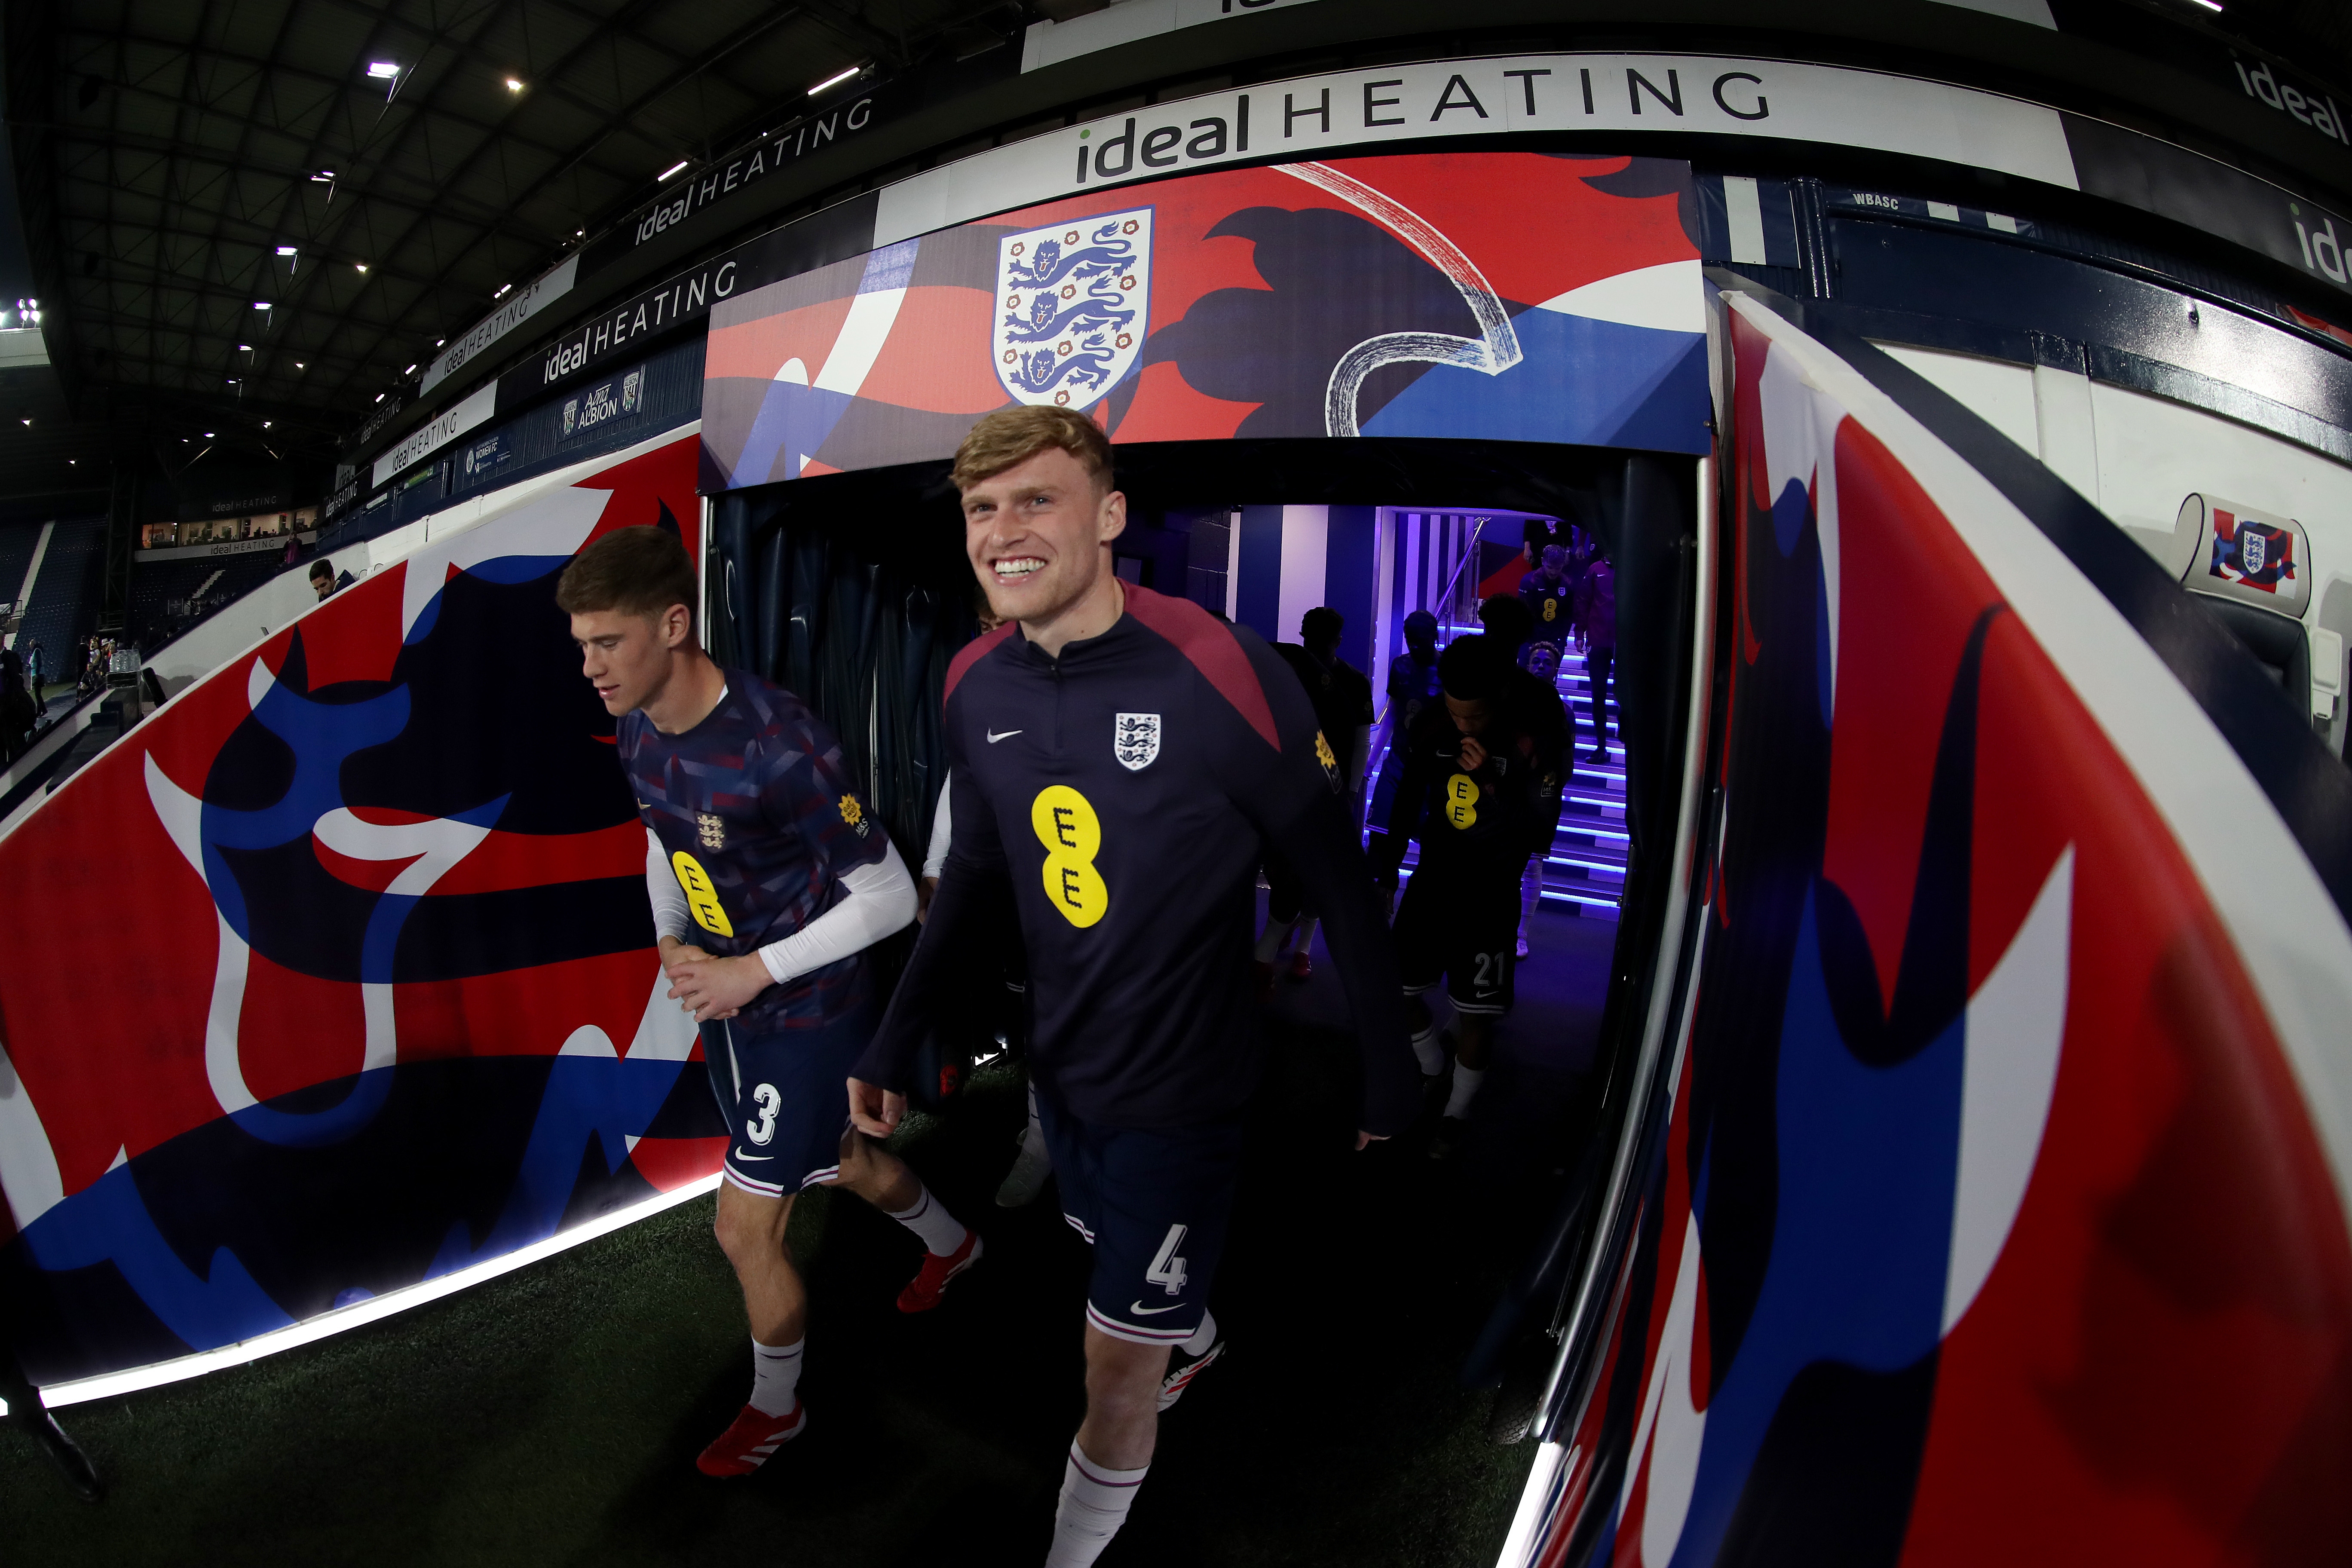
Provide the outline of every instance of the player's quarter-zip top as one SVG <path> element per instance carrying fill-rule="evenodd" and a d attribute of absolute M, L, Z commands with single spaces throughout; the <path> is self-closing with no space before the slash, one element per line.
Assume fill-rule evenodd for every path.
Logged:
<path fill-rule="evenodd" d="M 1180 1127 L 1235 1113 L 1253 1093 L 1259 1060 L 1250 952 L 1256 868 L 1270 845 L 1301 868 L 1312 898 L 1342 911 L 1332 950 L 1370 1051 L 1394 1055 L 1366 1062 L 1368 1100 L 1385 1122 L 1410 1120 L 1418 1072 L 1404 1040 L 1385 931 L 1364 865 L 1338 805 L 1306 692 L 1286 665 L 1251 631 L 1224 625 L 1197 606 L 1129 585 L 1126 613 L 1099 637 L 1070 642 L 1050 659 L 1010 626 L 966 647 L 950 666 L 942 724 L 954 773 L 950 857 L 915 958 L 859 1077 L 870 1082 L 900 1082 L 922 1037 L 960 1008 L 958 942 L 978 945 L 1009 892 L 1030 963 L 1033 1056 L 1041 1089 L 1084 1120 L 1115 1127 Z M 996 743 L 991 739 L 1026 724 L 1040 732 Z"/>

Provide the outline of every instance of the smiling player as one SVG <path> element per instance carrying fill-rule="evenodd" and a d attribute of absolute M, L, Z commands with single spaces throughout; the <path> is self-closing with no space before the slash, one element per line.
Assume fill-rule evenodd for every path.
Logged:
<path fill-rule="evenodd" d="M 1194 605 L 1122 584 L 1112 570 L 1110 542 L 1125 527 L 1125 499 L 1112 489 L 1108 442 L 1087 418 L 1034 405 L 988 415 L 957 454 L 967 552 L 996 612 L 1015 622 L 968 646 L 950 666 L 944 718 L 954 781 L 952 847 L 911 965 L 850 1089 L 858 1127 L 878 1136 L 898 1123 L 915 1048 L 935 1017 L 958 1005 L 957 955 L 982 944 L 993 890 L 1009 879 L 1030 963 L 1033 1081 L 1067 1219 L 1095 1248 L 1085 1317 L 1087 1411 L 1069 1455 L 1048 1568 L 1090 1564 L 1123 1521 L 1153 1453 L 1158 1416 L 1222 1348 L 1208 1305 L 1241 1163 L 1242 1114 L 1260 1071 L 1251 968 L 1255 869 L 1267 846 L 1283 853 L 1318 902 L 1360 1033 L 1366 1082 L 1359 1142 L 1403 1130 L 1417 1099 L 1381 911 L 1338 795 L 1339 768 L 1297 680 L 1254 633 L 1225 626 Z"/>
<path fill-rule="evenodd" d="M 783 1240 L 795 1194 L 810 1184 L 840 1184 L 884 1210 L 923 1240 L 927 1257 L 898 1303 L 910 1313 L 936 1306 L 946 1283 L 981 1257 L 981 1241 L 949 1215 L 902 1162 L 849 1129 L 844 1078 L 871 1035 L 877 999 L 862 951 L 914 920 L 917 895 L 904 863 L 848 780 L 837 740 L 792 693 L 744 671 L 719 669 L 694 637 L 695 571 L 680 542 L 656 527 L 614 530 L 582 551 L 557 585 L 587 678 L 618 723 L 617 750 L 648 829 L 647 881 L 670 996 L 696 1016 L 714 1090 L 731 1133 L 717 1204 L 716 1233 L 741 1283 L 753 1341 L 754 1388 L 742 1412 L 697 1462 L 710 1476 L 747 1475 L 806 1426 L 796 1388 L 804 1345 L 805 1290 Z"/>

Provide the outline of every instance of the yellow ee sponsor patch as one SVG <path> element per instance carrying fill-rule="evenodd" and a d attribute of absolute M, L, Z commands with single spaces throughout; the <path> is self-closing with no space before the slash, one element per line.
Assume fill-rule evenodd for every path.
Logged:
<path fill-rule="evenodd" d="M 1327 773 L 1336 780 L 1338 770 L 1337 759 L 1323 732 L 1318 730 L 1315 739 L 1315 752 L 1318 761 Z"/>
<path fill-rule="evenodd" d="M 1101 825 L 1093 806 L 1077 790 L 1057 784 L 1042 790 L 1034 800 L 1031 814 L 1034 832 L 1047 852 L 1043 870 L 1044 889 L 1050 905 L 1075 927 L 1087 929 L 1100 921 L 1108 910 L 1108 889 L 1093 863 L 1101 847 Z"/>
<path fill-rule="evenodd" d="M 732 928 L 709 876 L 689 853 L 680 850 L 673 854 L 671 861 L 695 921 L 705 930 L 721 937 L 732 937 Z"/>
<path fill-rule="evenodd" d="M 1553 598 L 1548 597 L 1543 601 L 1543 620 L 1549 624 L 1556 618 L 1559 601 Z"/>
<path fill-rule="evenodd" d="M 839 810 L 844 822 L 855 830 L 861 838 L 866 837 L 871 829 L 866 820 L 864 811 L 860 804 L 854 795 L 845 795 L 839 801 Z"/>
<path fill-rule="evenodd" d="M 1455 773 L 1446 783 L 1444 815 L 1451 825 L 1459 830 L 1466 830 L 1475 825 L 1477 819 L 1476 805 L 1480 795 L 1480 789 L 1475 780 L 1466 773 Z"/>

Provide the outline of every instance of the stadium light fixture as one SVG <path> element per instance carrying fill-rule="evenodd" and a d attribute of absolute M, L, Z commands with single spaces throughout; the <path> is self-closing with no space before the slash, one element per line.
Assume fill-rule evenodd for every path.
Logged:
<path fill-rule="evenodd" d="M 369 78 L 376 79 L 388 79 L 395 78 L 399 75 L 402 68 L 394 62 L 378 60 L 371 62 L 367 68 Z"/>
<path fill-rule="evenodd" d="M 2195 3 L 2217 14 L 2223 10 L 2223 6 L 2219 0 L 2194 0 Z"/>
<path fill-rule="evenodd" d="M 368 264 L 364 263 L 355 263 L 356 270 L 364 275 L 369 269 Z"/>
<path fill-rule="evenodd" d="M 253 310 L 263 311 L 268 311 L 273 308 L 270 302 L 265 301 L 254 301 Z"/>
<path fill-rule="evenodd" d="M 310 177 L 311 183 L 331 183 L 336 177 L 335 172 L 330 169 L 322 169 Z"/>
<path fill-rule="evenodd" d="M 383 400 L 386 395 L 383 393 L 379 393 L 373 400 L 374 403 L 379 404 Z"/>
<path fill-rule="evenodd" d="M 276 255 L 281 258 L 293 258 L 298 256 L 299 250 L 298 247 L 282 245 L 276 247 Z"/>
<path fill-rule="evenodd" d="M 511 282 L 501 285 L 493 294 L 493 300 L 501 298 L 512 289 Z"/>
<path fill-rule="evenodd" d="M 204 432 L 204 437 L 209 440 L 215 438 L 215 433 L 211 432 Z"/>
<path fill-rule="evenodd" d="M 267 429 L 271 427 L 272 421 L 267 420 L 262 421 L 262 428 Z"/>
<path fill-rule="evenodd" d="M 306 368 L 305 362 L 295 362 L 295 366 L 299 371 Z"/>
<path fill-rule="evenodd" d="M 858 75 L 864 67 L 860 65 L 848 68 L 807 89 L 807 95 L 812 97 L 819 95 L 831 88 L 851 79 Z"/>
<path fill-rule="evenodd" d="M 519 93 L 524 90 L 525 84 L 518 79 L 509 77 L 505 79 L 505 85 L 510 92 Z"/>
<path fill-rule="evenodd" d="M 252 350 L 251 345 L 247 343 L 239 343 L 236 348 L 241 352 L 250 353 Z"/>
<path fill-rule="evenodd" d="M 657 183 L 666 182 L 688 167 L 690 160 L 682 159 L 657 176 Z"/>
<path fill-rule="evenodd" d="M 415 374 L 417 369 L 417 365 L 413 363 L 410 366 L 406 367 L 404 373 L 404 375 L 411 375 Z"/>

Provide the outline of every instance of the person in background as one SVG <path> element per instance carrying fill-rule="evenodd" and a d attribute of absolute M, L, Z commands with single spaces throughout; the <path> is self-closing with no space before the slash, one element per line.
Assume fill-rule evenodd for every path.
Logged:
<path fill-rule="evenodd" d="M 1528 609 L 1532 623 L 1530 634 L 1531 640 L 1551 644 L 1555 649 L 1564 646 L 1569 638 L 1573 613 L 1573 584 L 1569 575 L 1570 551 L 1562 544 L 1547 544 L 1538 567 L 1521 579 L 1517 595 Z"/>
<path fill-rule="evenodd" d="M 1612 675 L 1615 643 L 1614 570 L 1605 556 L 1595 555 L 1578 587 L 1576 618 L 1579 648 L 1585 652 L 1595 743 L 1588 760 L 1597 763 L 1607 763 L 1609 688 Z"/>
<path fill-rule="evenodd" d="M 1370 731 L 1373 717 L 1370 679 L 1338 657 L 1345 617 L 1330 606 L 1318 606 L 1302 616 L 1300 644 L 1276 643 L 1274 649 L 1297 673 L 1315 711 L 1319 731 L 1341 760 L 1341 794 L 1350 822 L 1360 820 L 1362 783 L 1369 754 Z M 1296 937 L 1288 972 L 1294 980 L 1305 980 L 1311 973 L 1311 949 L 1317 921 L 1305 908 L 1302 886 L 1279 856 L 1270 856 L 1264 868 L 1268 887 L 1268 919 L 1255 948 L 1262 991 L 1270 980 L 1284 943 Z"/>
<path fill-rule="evenodd" d="M 1492 634 L 1455 639 L 1441 658 L 1444 703 L 1424 708 L 1403 739 L 1407 767 L 1375 879 L 1392 889 L 1405 840 L 1418 838 L 1422 858 L 1395 917 L 1394 937 L 1413 1049 L 1427 1085 L 1433 1089 L 1446 1067 L 1444 1040 L 1423 998 L 1443 982 L 1454 1008 L 1454 1077 L 1430 1152 L 1431 1159 L 1448 1159 L 1458 1148 L 1490 1059 L 1495 1030 L 1513 1006 L 1513 886 L 1531 855 L 1550 842 L 1558 823 L 1566 766 L 1559 729 L 1547 712 L 1530 709 L 1507 640 Z"/>
<path fill-rule="evenodd" d="M 1530 518 L 1524 522 L 1522 558 L 1531 569 L 1540 564 L 1545 550 L 1550 546 L 1568 546 L 1577 530 L 1575 525 L 1556 518 Z"/>
<path fill-rule="evenodd" d="M 323 602 L 337 590 L 334 568 L 330 561 L 322 557 L 313 563 L 310 570 L 309 578 L 318 602 Z"/>
<path fill-rule="evenodd" d="M 45 672 L 45 657 L 43 644 L 37 637 L 30 641 L 26 660 L 33 699 L 37 710 L 45 706 L 43 689 Z"/>
<path fill-rule="evenodd" d="M 1402 774 L 1402 758 L 1395 744 L 1425 703 L 1437 698 L 1441 690 L 1437 672 L 1439 621 L 1427 610 L 1415 610 L 1406 616 L 1402 628 L 1406 649 L 1390 662 L 1386 681 L 1387 710 L 1381 721 L 1380 744 L 1370 752 L 1383 758 L 1367 815 L 1370 832 L 1375 836 L 1385 835 L 1395 790 Z"/>
<path fill-rule="evenodd" d="M 1542 729 L 1546 745 L 1557 745 L 1566 765 L 1572 763 L 1575 746 L 1573 712 L 1560 698 L 1556 680 L 1560 647 L 1534 635 L 1535 625 L 1527 598 L 1495 595 L 1481 605 L 1480 620 L 1487 637 L 1510 647 L 1513 668 L 1507 678 L 1513 707 Z M 1541 901 L 1543 857 L 1549 843 L 1530 855 L 1521 875 L 1520 918 L 1515 947 L 1516 958 L 1529 956 L 1532 915 Z M 1563 622 L 1560 637 L 1568 635 Z"/>
<path fill-rule="evenodd" d="M 26 686 L 23 661 L 14 647 L 0 651 L 0 760 L 12 763 L 23 749 L 36 719 L 34 701 Z"/>

